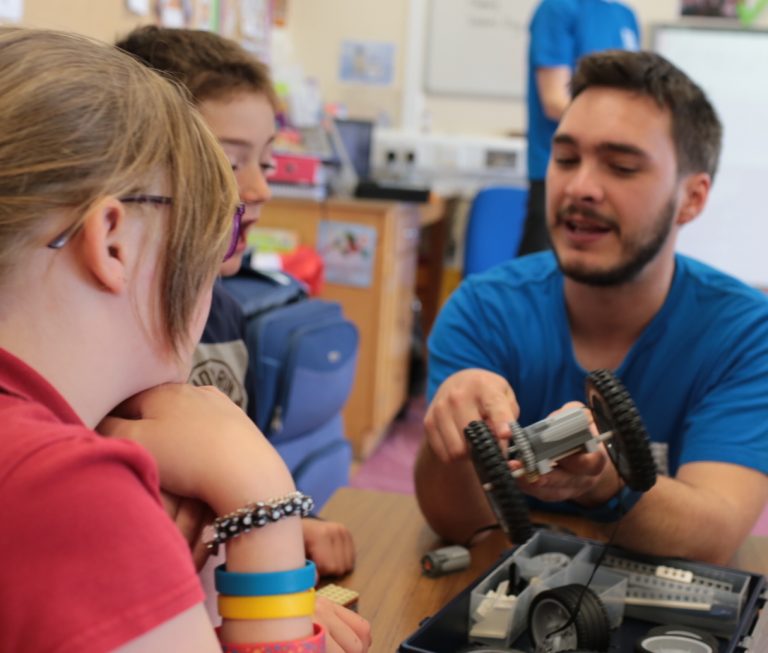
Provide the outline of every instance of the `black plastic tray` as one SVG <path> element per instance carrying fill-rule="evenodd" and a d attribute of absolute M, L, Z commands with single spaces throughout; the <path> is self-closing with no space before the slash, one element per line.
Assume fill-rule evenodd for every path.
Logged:
<path fill-rule="evenodd" d="M 746 584 L 746 593 L 739 621 L 726 636 L 722 633 L 718 634 L 719 653 L 768 653 L 768 608 L 763 610 L 768 594 L 765 577 L 759 574 L 701 563 L 664 558 L 634 555 L 616 547 L 609 547 L 608 553 L 656 565 L 677 566 L 683 565 L 690 569 L 713 573 L 724 572 L 743 579 Z M 400 653 L 457 653 L 474 650 L 504 650 L 488 644 L 473 643 L 468 640 L 468 615 L 472 590 L 505 563 L 521 547 L 517 547 L 504 553 L 492 567 L 474 581 L 435 615 L 424 620 L 418 629 L 399 646 Z M 635 652 L 635 643 L 653 627 L 659 625 L 662 621 L 649 621 L 625 616 L 622 626 L 612 631 L 610 652 Z M 600 543 L 567 535 L 547 533 L 548 542 L 561 540 L 565 549 L 573 548 L 574 542 L 603 547 Z M 533 647 L 527 635 L 523 633 L 512 644 L 512 648 L 519 651 L 533 652 Z M 670 611 L 667 623 L 675 623 L 674 611 Z"/>

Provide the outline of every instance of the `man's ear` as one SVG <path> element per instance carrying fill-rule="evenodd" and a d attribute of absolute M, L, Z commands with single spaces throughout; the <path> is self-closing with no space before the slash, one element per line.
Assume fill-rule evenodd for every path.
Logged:
<path fill-rule="evenodd" d="M 81 260 L 85 268 L 106 291 L 120 295 L 124 290 L 128 276 L 127 261 L 128 242 L 125 207 L 117 198 L 109 197 L 101 200 L 89 209 L 81 228 L 81 237 L 78 241 L 81 252 Z"/>
<path fill-rule="evenodd" d="M 681 226 L 695 219 L 704 210 L 712 182 L 711 176 L 707 173 L 702 172 L 688 175 L 683 181 L 682 186 L 682 199 L 679 211 L 677 217 L 677 224 Z"/>

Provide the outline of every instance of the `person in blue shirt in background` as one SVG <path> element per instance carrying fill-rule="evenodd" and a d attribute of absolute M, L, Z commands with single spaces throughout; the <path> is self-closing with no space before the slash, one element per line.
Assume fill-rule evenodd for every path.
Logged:
<path fill-rule="evenodd" d="M 616 523 L 615 543 L 645 553 L 727 563 L 753 527 L 768 499 L 768 298 L 764 293 L 674 250 L 679 230 L 703 212 L 717 167 L 723 134 L 718 116 L 701 89 L 676 67 L 656 53 L 612 50 L 583 57 L 572 79 L 573 98 L 557 128 L 547 175 L 547 224 L 554 249 L 517 258 L 466 279 L 442 309 L 429 337 L 429 407 L 425 420 L 426 440 L 416 463 L 415 484 L 420 507 L 433 529 L 447 539 L 463 543 L 496 521 L 468 456 L 463 430 L 473 420 L 483 419 L 504 447 L 511 437 L 510 419 L 527 427 L 567 404 L 584 399 L 587 371 L 612 369 L 626 387 L 646 425 L 659 474 L 655 485 L 642 495 L 629 493 L 603 450 L 569 456 L 536 482 L 516 481 L 537 508 L 574 511 L 591 520 L 613 519 L 597 529 L 608 539 Z M 739 216 L 709 216 L 735 222 Z"/>
<path fill-rule="evenodd" d="M 527 160 L 529 184 L 528 207 L 524 231 L 519 250 L 519 255 L 550 248 L 550 243 L 546 228 L 544 179 L 551 148 L 551 140 L 560 119 L 570 100 L 569 83 L 579 58 L 587 54 L 609 49 L 639 50 L 640 32 L 634 11 L 623 3 L 611 0 L 542 0 L 536 9 L 530 23 L 527 106 L 528 112 L 528 141 Z"/>

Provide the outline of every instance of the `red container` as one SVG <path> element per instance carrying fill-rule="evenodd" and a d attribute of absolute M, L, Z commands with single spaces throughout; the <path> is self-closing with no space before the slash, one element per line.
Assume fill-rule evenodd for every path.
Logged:
<path fill-rule="evenodd" d="M 270 182 L 290 184 L 297 184 L 316 185 L 322 183 L 322 166 L 320 160 L 315 157 L 293 154 L 288 154 L 274 153 L 273 158 L 275 165 L 275 169 L 269 178 Z"/>

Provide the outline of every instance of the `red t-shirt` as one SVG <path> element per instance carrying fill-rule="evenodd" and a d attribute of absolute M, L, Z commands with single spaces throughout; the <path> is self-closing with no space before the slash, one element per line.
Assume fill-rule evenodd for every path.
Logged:
<path fill-rule="evenodd" d="M 57 391 L 28 366 L 0 348 L 0 651 L 70 653 L 108 651 L 131 640 L 204 600 L 187 545 L 160 504 L 157 468 L 147 451 L 130 441 L 102 438 L 87 428 Z"/>

